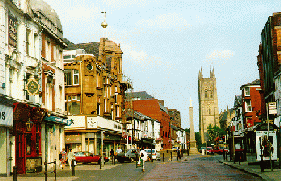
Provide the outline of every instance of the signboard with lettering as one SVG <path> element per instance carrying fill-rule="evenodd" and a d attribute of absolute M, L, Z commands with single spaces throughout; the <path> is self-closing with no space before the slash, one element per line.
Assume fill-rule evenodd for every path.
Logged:
<path fill-rule="evenodd" d="M 13 109 L 14 108 L 10 107 L 0 104 L 0 125 L 9 126 L 13 126 Z"/>
<path fill-rule="evenodd" d="M 15 48 L 17 48 L 17 18 L 10 13 L 12 12 L 9 12 L 8 19 L 9 27 L 8 36 L 9 34 L 8 39 L 9 45 Z"/>
<path fill-rule="evenodd" d="M 269 102 L 268 104 L 269 114 L 277 114 L 277 111 L 276 102 Z"/>

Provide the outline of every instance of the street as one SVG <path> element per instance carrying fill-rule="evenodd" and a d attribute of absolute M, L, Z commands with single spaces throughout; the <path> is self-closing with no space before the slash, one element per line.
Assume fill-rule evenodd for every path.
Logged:
<path fill-rule="evenodd" d="M 84 181 L 101 180 L 105 181 L 110 180 L 120 180 L 124 181 L 137 180 L 177 180 L 263 180 L 260 178 L 252 175 L 219 163 L 218 160 L 222 155 L 215 156 L 211 156 L 192 155 L 183 157 L 181 160 L 177 160 L 174 156 L 172 161 L 166 156 L 165 162 L 161 161 L 145 162 L 145 171 L 143 172 L 141 167 L 136 168 L 136 163 L 122 163 L 124 164 L 116 163 L 114 166 L 111 162 L 107 163 L 101 170 L 99 165 L 93 164 L 88 164 L 84 165 L 80 164 L 75 167 L 75 176 L 71 176 L 71 171 L 69 167 L 67 167 L 63 170 L 59 169 L 57 175 L 57 181 L 66 181 L 70 180 L 75 181 L 82 180 Z M 33 174 L 20 175 L 18 178 L 19 181 L 31 181 L 35 180 L 38 181 L 45 180 L 43 173 L 31 173 Z M 48 180 L 54 180 L 54 173 L 48 173 Z M 12 177 L 6 178 L 1 177 L 0 180 L 12 180 Z"/>

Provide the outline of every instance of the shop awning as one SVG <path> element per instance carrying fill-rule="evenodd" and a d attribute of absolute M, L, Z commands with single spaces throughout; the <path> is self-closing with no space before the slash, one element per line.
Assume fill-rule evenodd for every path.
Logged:
<path fill-rule="evenodd" d="M 60 117 L 52 116 L 47 116 L 42 120 L 49 122 L 51 122 L 61 124 L 65 124 L 66 126 L 70 126 L 73 122 L 73 120 L 72 119 L 68 120 L 70 119 L 64 119 Z"/>

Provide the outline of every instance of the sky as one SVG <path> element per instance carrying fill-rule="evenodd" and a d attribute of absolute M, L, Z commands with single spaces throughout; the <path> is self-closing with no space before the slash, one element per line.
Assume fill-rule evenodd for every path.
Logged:
<path fill-rule="evenodd" d="M 123 52 L 123 72 L 132 82 L 135 91 L 145 91 L 157 99 L 165 101 L 165 107 L 176 109 L 181 112 L 182 128 L 189 128 L 189 112 L 190 100 L 192 98 L 194 130 L 199 131 L 198 82 L 198 72 L 202 68 L 204 78 L 208 78 L 210 74 L 210 69 L 214 69 L 217 84 L 218 104 L 220 111 L 233 107 L 235 95 L 241 95 L 240 87 L 259 78 L 257 63 L 258 48 L 261 41 L 261 32 L 269 16 L 276 12 L 281 12 L 281 4 L 279 0 L 192 0 L 105 0 L 101 1 L 95 0 L 45 0 L 59 15 L 63 28 L 64 37 L 74 43 L 99 42 L 101 37 L 106 37 L 119 44 Z M 105 30 L 101 27 L 104 17 L 103 11 L 106 11 L 106 21 L 108 26 Z"/>

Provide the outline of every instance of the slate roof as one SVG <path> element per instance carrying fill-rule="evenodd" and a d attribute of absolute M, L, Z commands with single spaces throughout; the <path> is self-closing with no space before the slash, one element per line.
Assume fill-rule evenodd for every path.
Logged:
<path fill-rule="evenodd" d="M 141 100 L 154 99 L 154 97 L 150 95 L 145 91 L 142 91 L 138 92 L 126 93 L 126 97 L 129 96 L 133 99 L 134 99 L 138 98 L 136 99 Z"/>
<path fill-rule="evenodd" d="M 253 81 L 253 82 L 245 84 L 240 87 L 240 89 L 241 91 L 243 87 L 254 85 L 260 85 L 260 79 L 257 79 Z"/>

